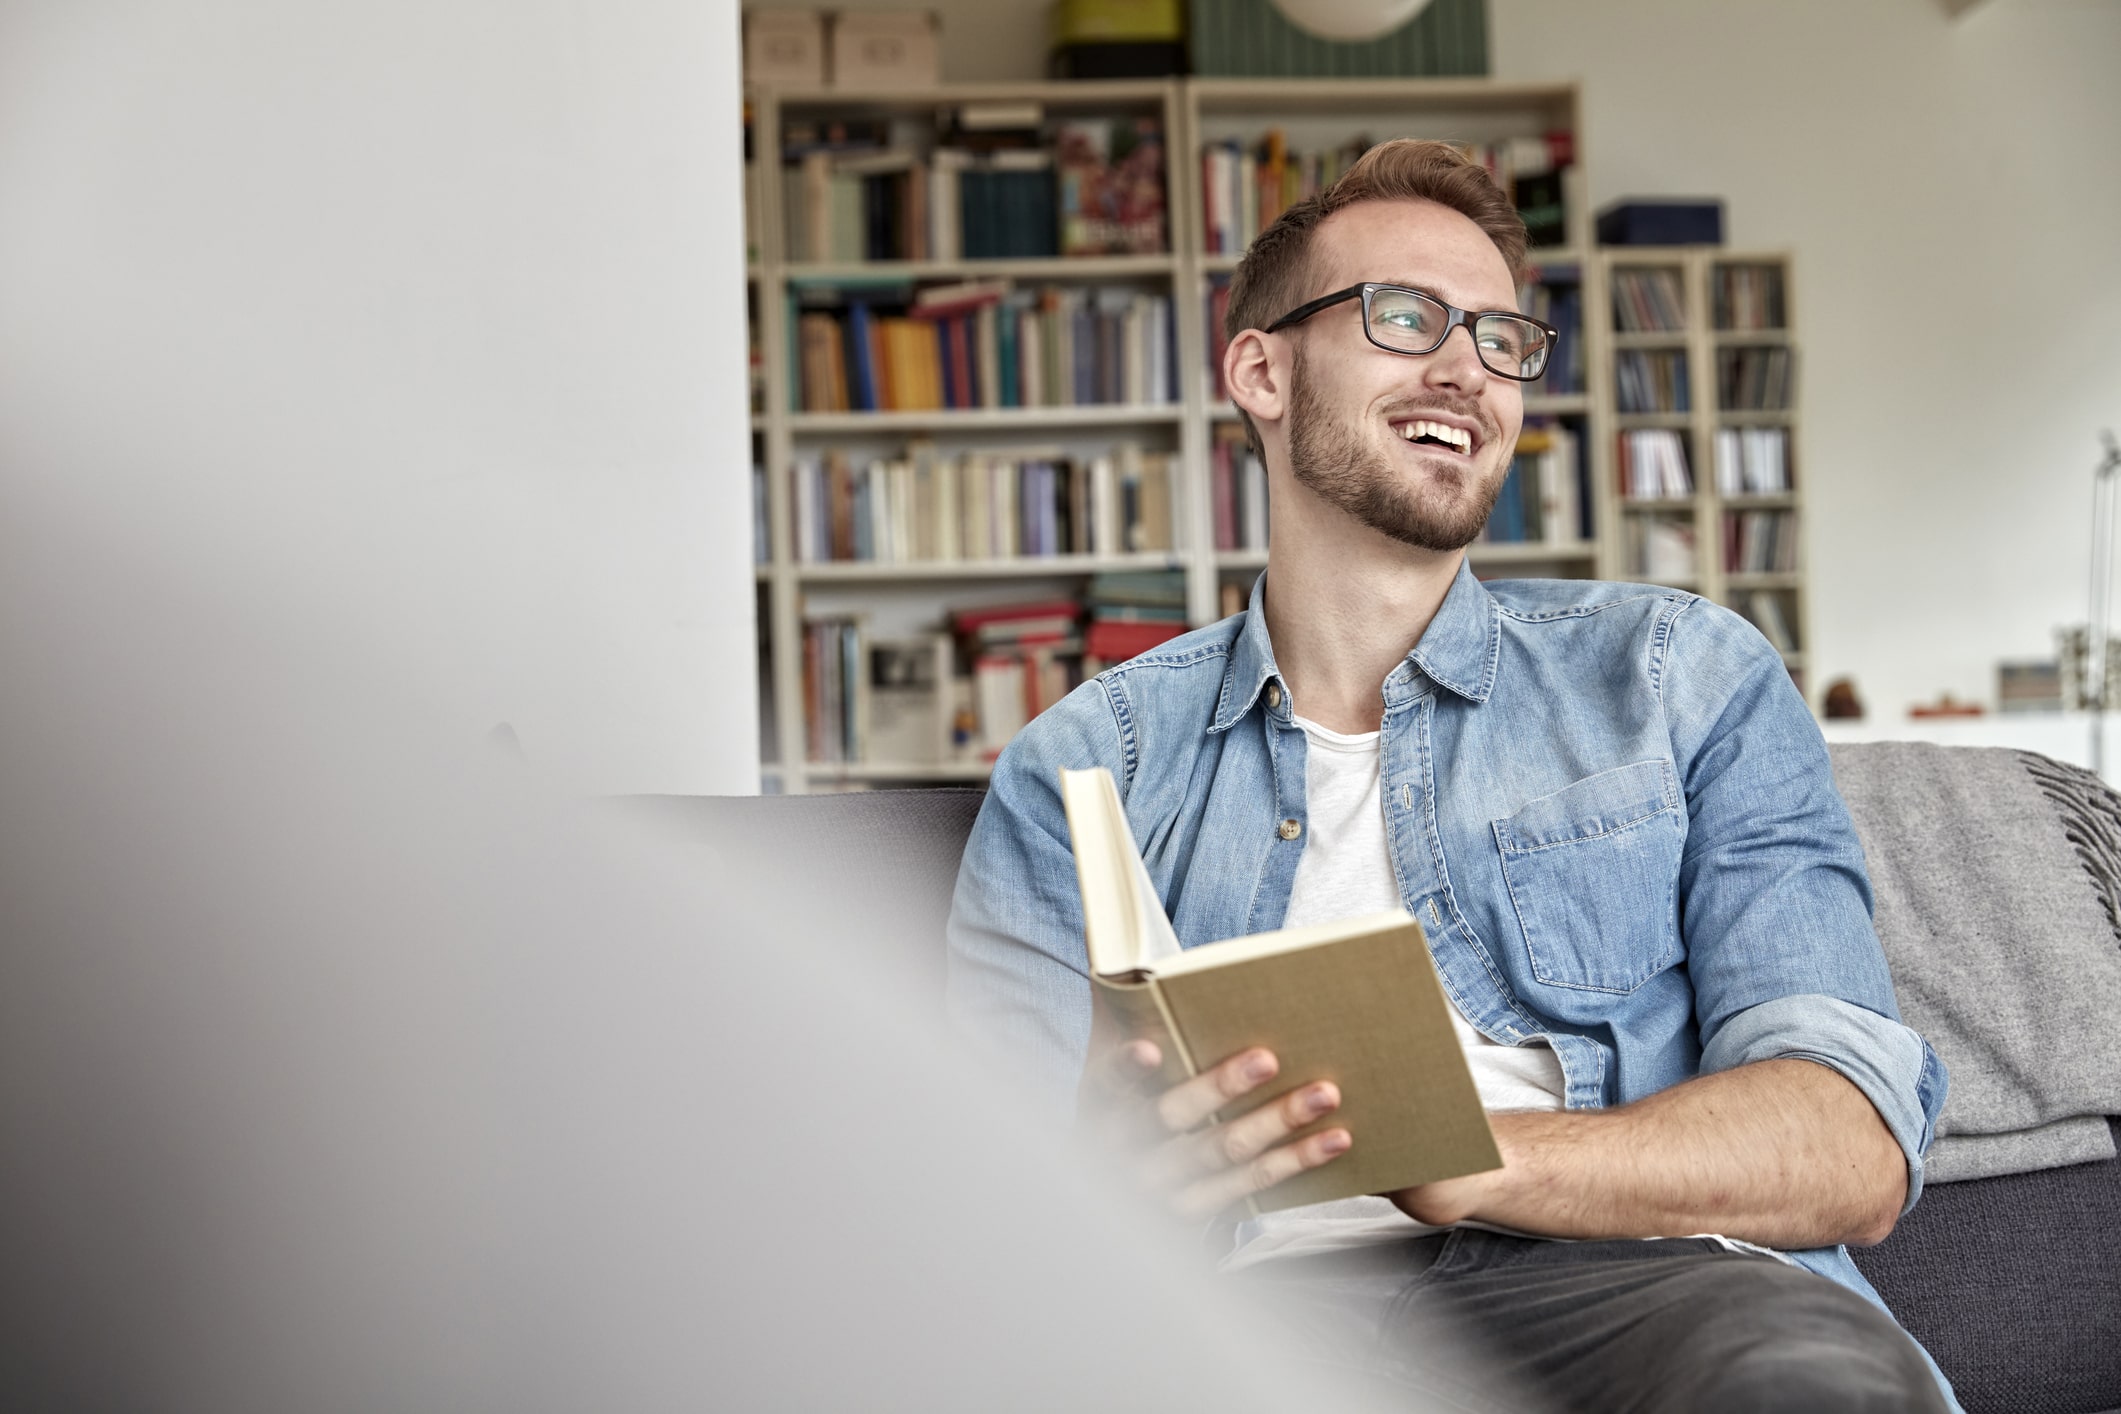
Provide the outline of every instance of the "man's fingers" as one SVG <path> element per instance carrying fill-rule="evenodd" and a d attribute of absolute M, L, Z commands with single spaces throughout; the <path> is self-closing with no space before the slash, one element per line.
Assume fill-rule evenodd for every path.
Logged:
<path fill-rule="evenodd" d="M 1148 1083 L 1154 1078 L 1162 1062 L 1161 1050 L 1154 1042 L 1137 1038 L 1112 1048 L 1094 1060 L 1089 1072 L 1090 1090 L 1103 1101 L 1131 1100 L 1139 1104 L 1146 1100 Z"/>
<path fill-rule="evenodd" d="M 1176 1135 L 1193 1129 L 1226 1105 L 1276 1076 L 1279 1062 L 1270 1051 L 1254 1047 L 1230 1057 L 1215 1066 L 1166 1091 L 1157 1103 L 1158 1118 L 1167 1131 Z"/>
<path fill-rule="evenodd" d="M 1181 1189 L 1173 1206 L 1179 1217 L 1189 1220 L 1204 1219 L 1221 1212 L 1245 1198 L 1265 1190 L 1301 1172 L 1321 1166 L 1349 1150 L 1352 1140 L 1347 1130 L 1335 1128 L 1268 1151 L 1239 1167 L 1227 1169 Z"/>
<path fill-rule="evenodd" d="M 1339 1106 L 1338 1088 L 1326 1081 L 1295 1090 L 1234 1120 L 1203 1132 L 1172 1139 L 1152 1160 L 1151 1171 L 1173 1188 L 1201 1176 L 1244 1165 Z"/>

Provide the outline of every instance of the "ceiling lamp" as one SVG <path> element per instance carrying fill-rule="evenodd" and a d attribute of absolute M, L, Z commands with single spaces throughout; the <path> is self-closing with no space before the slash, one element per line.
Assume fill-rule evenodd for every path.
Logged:
<path fill-rule="evenodd" d="M 1275 9 L 1293 25 L 1320 38 L 1344 42 L 1376 39 L 1402 26 L 1426 8 L 1431 0 L 1270 0 Z"/>

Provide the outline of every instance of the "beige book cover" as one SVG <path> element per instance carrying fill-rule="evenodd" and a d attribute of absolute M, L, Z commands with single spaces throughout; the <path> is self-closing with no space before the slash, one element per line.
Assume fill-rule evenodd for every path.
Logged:
<path fill-rule="evenodd" d="M 1224 1121 L 1321 1079 L 1337 1084 L 1342 1106 L 1301 1133 L 1343 1126 L 1354 1140 L 1347 1154 L 1258 1195 L 1252 1210 L 1260 1212 L 1388 1191 L 1500 1167 L 1501 1162 L 1418 922 L 1401 910 L 1181 948 L 1140 857 L 1108 770 L 1061 771 L 1063 794 L 1082 900 L 1096 1011 L 1094 1052 L 1129 1036 L 1148 1036 L 1164 1050 L 1167 1083 L 1175 1083 L 1251 1046 L 1265 1046 L 1281 1061 L 1277 1078 L 1223 1112 Z"/>

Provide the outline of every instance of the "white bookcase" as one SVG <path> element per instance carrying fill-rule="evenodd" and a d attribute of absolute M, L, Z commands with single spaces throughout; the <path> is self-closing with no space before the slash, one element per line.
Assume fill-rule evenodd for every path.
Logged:
<path fill-rule="evenodd" d="M 1225 582 L 1247 584 L 1265 562 L 1263 552 L 1215 550 L 1209 493 L 1212 428 L 1237 414 L 1209 396 L 1207 318 L 1209 280 L 1237 263 L 1234 255 L 1205 253 L 1201 145 L 1236 138 L 1249 144 L 1274 127 L 1297 149 L 1408 136 L 1486 144 L 1562 131 L 1574 135 L 1574 164 L 1564 172 L 1566 242 L 1534 251 L 1535 266 L 1573 269 L 1581 286 L 1584 390 L 1560 397 L 1529 389 L 1527 416 L 1570 418 L 1586 461 L 1594 535 L 1590 540 L 1476 545 L 1471 558 L 1481 574 L 1618 577 L 1610 337 L 1603 263 L 1592 246 L 1578 96 L 1574 85 L 1443 80 L 1180 80 L 948 86 L 924 93 L 762 92 L 753 95 L 757 261 L 750 278 L 763 370 L 763 409 L 753 418 L 757 457 L 764 468 L 772 559 L 759 568 L 765 694 L 778 758 L 764 762 L 768 788 L 796 792 L 871 784 L 983 779 L 982 761 L 923 767 L 888 761 L 836 766 L 806 763 L 801 646 L 805 611 L 863 613 L 883 635 L 936 629 L 951 609 L 1011 597 L 1074 593 L 1099 570 L 1167 568 L 1183 572 L 1190 623 L 1213 621 Z M 1153 256 L 816 264 L 787 260 L 780 136 L 789 121 L 886 117 L 932 123 L 967 103 L 1037 103 L 1048 117 L 1155 115 L 1166 141 L 1166 205 L 1171 251 Z M 876 276 L 943 281 L 999 276 L 1026 282 L 1123 283 L 1169 293 L 1175 309 L 1179 399 L 1175 404 L 919 412 L 792 412 L 787 291 L 801 283 Z M 916 434 L 947 450 L 1040 443 L 1088 451 L 1122 435 L 1173 455 L 1174 549 L 1150 554 L 917 563 L 797 563 L 792 554 L 791 460 L 802 450 L 836 444 L 873 454 Z"/>

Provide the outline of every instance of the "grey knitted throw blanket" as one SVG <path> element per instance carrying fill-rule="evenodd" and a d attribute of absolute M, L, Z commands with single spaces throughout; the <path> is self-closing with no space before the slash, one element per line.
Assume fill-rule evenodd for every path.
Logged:
<path fill-rule="evenodd" d="M 2121 799 L 2086 772 L 2028 752 L 1906 743 L 1830 746 L 1834 771 L 1863 843 L 1876 896 L 1876 926 L 1891 968 L 1902 1018 L 1930 1042 L 1951 1071 L 1949 1096 L 1927 1170 L 1927 1182 L 1948 1182 L 2114 1157 L 2114 1141 L 2103 1116 L 2121 1113 Z"/>

